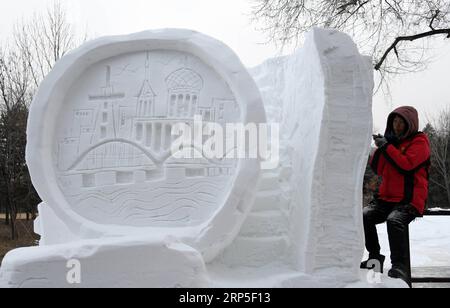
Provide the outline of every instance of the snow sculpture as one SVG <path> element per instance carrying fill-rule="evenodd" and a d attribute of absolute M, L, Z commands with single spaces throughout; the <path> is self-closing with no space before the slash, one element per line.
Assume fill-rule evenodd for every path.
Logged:
<path fill-rule="evenodd" d="M 357 267 L 363 255 L 361 189 L 372 129 L 371 103 L 373 80 L 370 59 L 361 56 L 349 36 L 335 31 L 312 29 L 303 48 L 293 56 L 270 60 L 251 71 L 264 99 L 269 122 L 282 123 L 281 160 L 277 169 L 260 171 L 259 160 L 217 160 L 199 159 L 187 162 L 171 156 L 169 149 L 174 140 L 168 132 L 177 121 L 191 123 L 197 113 L 206 122 L 262 123 L 266 120 L 261 98 L 255 83 L 233 53 L 223 44 L 197 33 L 181 30 L 164 30 L 96 40 L 66 56 L 43 83 L 31 110 L 27 156 L 34 183 L 43 199 L 35 227 L 42 236 L 41 246 L 11 251 L 4 260 L 0 273 L 0 284 L 12 287 L 60 286 L 105 287 L 319 287 L 370 286 Z"/>
<path fill-rule="evenodd" d="M 221 43 L 194 32 L 178 30 L 167 30 L 141 33 L 127 37 L 99 39 L 80 48 L 63 59 L 43 84 L 32 106 L 27 151 L 27 159 L 34 182 L 42 198 L 58 218 L 63 220 L 69 231 L 81 238 L 95 238 L 106 236 L 128 235 L 159 232 L 188 240 L 205 255 L 213 255 L 232 239 L 250 206 L 253 192 L 251 180 L 259 175 L 259 163 L 255 160 L 208 160 L 203 157 L 185 160 L 178 158 L 171 148 L 177 136 L 171 134 L 173 127 L 182 122 L 194 127 L 194 115 L 201 115 L 203 122 L 230 123 L 259 123 L 265 121 L 264 109 L 256 86 L 234 54 Z M 42 235 L 45 244 L 52 244 L 45 231 Z M 192 150 L 201 152 L 202 148 L 193 143 Z M 40 223 L 46 226 L 45 215 Z M 250 190 L 241 190 L 244 185 Z"/>
<path fill-rule="evenodd" d="M 251 207 L 260 167 L 257 159 L 208 159 L 202 156 L 202 144 L 191 143 L 191 153 L 199 154 L 195 159 L 178 157 L 172 146 L 177 136 L 171 134 L 172 128 L 180 123 L 195 127 L 194 116 L 199 115 L 202 123 L 265 123 L 264 107 L 256 84 L 231 50 L 220 42 L 195 32 L 180 30 L 163 30 L 146 32 L 122 37 L 102 38 L 86 44 L 63 58 L 42 84 L 31 108 L 28 130 L 27 159 L 34 184 L 45 203 L 40 206 L 40 216 L 36 224 L 37 230 L 42 236 L 42 248 L 29 250 L 30 254 L 51 256 L 57 244 L 83 240 L 98 240 L 93 244 L 103 249 L 102 238 L 121 238 L 124 245 L 129 246 L 132 237 L 149 235 L 149 245 L 176 245 L 181 242 L 202 254 L 199 263 L 211 260 L 234 239 Z M 61 251 L 69 250 L 77 253 L 71 246 L 60 246 Z M 121 245 L 115 243 L 112 250 Z M 9 267 L 6 259 L 4 267 Z"/>
<path fill-rule="evenodd" d="M 280 122 L 281 126 L 281 162 L 277 169 L 263 171 L 252 213 L 248 217 L 235 241 L 225 251 L 212 267 L 217 276 L 231 275 L 239 276 L 238 272 L 230 274 L 228 269 L 246 265 L 245 275 L 254 278 L 253 285 L 264 286 L 270 285 L 294 287 L 325 286 L 345 286 L 360 279 L 359 265 L 363 254 L 362 209 L 362 180 L 369 152 L 372 128 L 372 101 L 373 79 L 370 59 L 360 55 L 351 38 L 340 32 L 314 29 L 308 35 L 304 46 L 293 56 L 272 59 L 251 71 L 262 93 L 269 122 Z M 235 286 L 247 286 L 238 282 Z M 262 270 L 266 276 L 258 275 Z"/>

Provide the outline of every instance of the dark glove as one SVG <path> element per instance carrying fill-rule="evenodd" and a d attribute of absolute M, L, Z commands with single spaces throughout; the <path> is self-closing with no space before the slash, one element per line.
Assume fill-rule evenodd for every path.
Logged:
<path fill-rule="evenodd" d="M 378 148 L 382 148 L 388 144 L 388 140 L 383 136 L 379 135 L 378 136 L 374 136 L 374 140 L 376 145 Z"/>
<path fill-rule="evenodd" d="M 400 140 L 395 134 L 389 133 L 391 134 L 386 134 L 385 137 L 389 144 L 391 144 L 395 145 L 399 144 Z"/>

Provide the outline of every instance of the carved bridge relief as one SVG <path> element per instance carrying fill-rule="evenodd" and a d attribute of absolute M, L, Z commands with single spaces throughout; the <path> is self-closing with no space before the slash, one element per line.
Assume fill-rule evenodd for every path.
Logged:
<path fill-rule="evenodd" d="M 232 184 L 237 165 L 237 160 L 210 161 L 204 157 L 193 159 L 178 159 L 172 156 L 170 150 L 176 136 L 172 136 L 172 127 L 178 123 L 192 124 L 195 115 L 200 115 L 205 123 L 214 122 L 224 125 L 228 122 L 240 122 L 240 111 L 234 96 L 226 83 L 211 69 L 194 56 L 172 51 L 154 51 L 120 56 L 97 64 L 86 72 L 66 97 L 68 108 L 63 112 L 58 145 L 56 152 L 59 184 L 74 211 L 82 216 L 99 223 L 139 226 L 178 227 L 197 225 L 211 217 L 217 208 L 222 205 L 228 187 Z M 99 75 L 104 75 L 102 84 L 94 84 L 93 80 L 99 80 Z"/>

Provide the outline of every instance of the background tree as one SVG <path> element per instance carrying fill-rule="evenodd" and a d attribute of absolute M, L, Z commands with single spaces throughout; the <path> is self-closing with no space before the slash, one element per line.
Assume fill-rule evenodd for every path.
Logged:
<path fill-rule="evenodd" d="M 253 0 L 255 4 L 253 12 L 256 21 L 264 25 L 262 30 L 267 32 L 271 40 L 279 43 L 283 46 L 301 39 L 303 33 L 309 31 L 311 27 L 316 26 L 337 29 L 345 32 L 353 36 L 363 53 L 372 55 L 374 59 L 374 68 L 382 73 L 395 73 L 408 72 L 423 69 L 427 62 L 425 57 L 433 38 L 450 38 L 450 0 L 305 0 Z"/>
<path fill-rule="evenodd" d="M 58 60 L 77 45 L 75 31 L 72 25 L 68 22 L 65 10 L 59 1 L 55 1 L 47 10 L 45 14 L 41 14 L 35 13 L 33 17 L 30 21 L 23 21 L 15 26 L 13 37 L 15 48 L 25 55 L 33 83 L 37 89 L 40 83 L 50 71 Z"/>
<path fill-rule="evenodd" d="M 445 109 L 433 124 L 428 124 L 424 131 L 430 138 L 432 153 L 432 158 L 431 156 L 432 163 L 430 171 L 430 205 L 445 208 L 450 208 L 450 109 Z"/>
<path fill-rule="evenodd" d="M 1 114 L 0 121 L 0 135 L 3 141 L 0 150 L 3 158 L 1 170 L 3 179 L 3 190 L 5 194 L 9 218 L 8 222 L 11 226 L 11 238 L 14 239 L 18 238 L 16 223 L 17 213 L 24 208 L 25 201 L 22 197 L 28 195 L 28 182 L 30 181 L 27 168 L 23 158 L 25 149 L 26 139 L 25 130 L 28 112 L 25 105 L 17 104 L 10 110 Z"/>
<path fill-rule="evenodd" d="M 27 107 L 31 100 L 30 85 L 30 71 L 25 54 L 13 50 L 8 51 L 0 51 L 0 94 L 1 98 L 0 121 L 0 162 L 1 186 L 0 190 L 4 196 L 3 200 L 6 210 L 6 223 L 11 225 L 11 238 L 15 240 L 18 236 L 16 225 L 16 216 L 18 212 L 18 190 L 20 186 L 26 184 L 23 182 L 26 177 L 25 151 L 26 137 L 26 124 L 28 113 Z"/>
<path fill-rule="evenodd" d="M 36 14 L 28 21 L 23 21 L 16 25 L 10 42 L 0 45 L 0 192 L 3 197 L 0 201 L 6 213 L 6 223 L 11 226 L 11 239 L 18 239 L 16 223 L 17 213 L 27 213 L 27 217 L 34 216 L 36 211 L 36 207 L 40 200 L 32 184 L 25 160 L 26 134 L 26 127 L 29 107 L 33 97 L 39 85 L 58 60 L 77 44 L 75 37 L 74 30 L 67 20 L 64 9 L 58 1 L 47 9 L 46 14 Z"/>

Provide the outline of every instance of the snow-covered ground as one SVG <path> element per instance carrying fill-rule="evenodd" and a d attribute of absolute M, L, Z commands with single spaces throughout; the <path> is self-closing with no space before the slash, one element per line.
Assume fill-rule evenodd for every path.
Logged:
<path fill-rule="evenodd" d="M 411 258 L 411 263 L 412 267 L 450 267 L 450 216 L 428 216 L 423 218 L 419 218 L 410 225 L 410 236 Z M 386 224 L 378 225 L 380 244 L 382 248 L 382 254 L 389 256 L 389 245 L 387 233 Z M 389 262 L 387 262 L 386 267 L 389 266 Z"/>
<path fill-rule="evenodd" d="M 432 208 L 428 210 L 431 212 L 439 212 L 441 211 L 450 212 L 450 209 L 446 208 L 445 209 L 443 208 Z"/>

